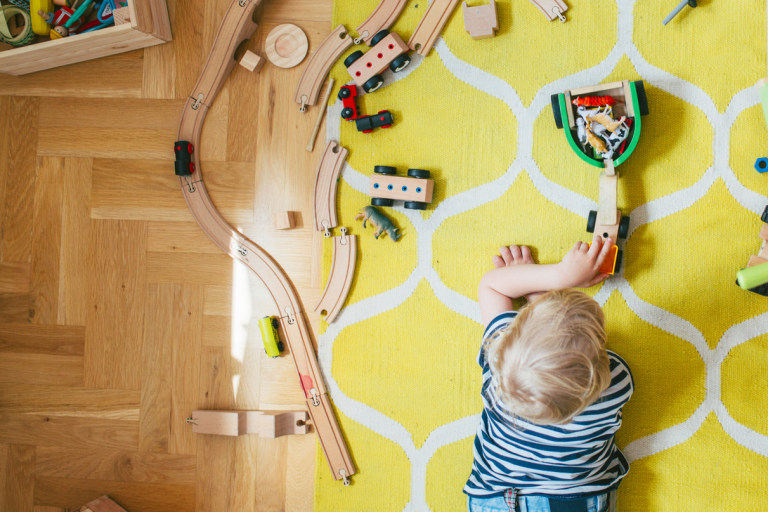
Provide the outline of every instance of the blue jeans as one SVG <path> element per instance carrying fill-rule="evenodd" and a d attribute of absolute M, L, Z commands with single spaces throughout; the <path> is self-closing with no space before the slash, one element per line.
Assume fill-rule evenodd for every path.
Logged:
<path fill-rule="evenodd" d="M 468 512 L 511 512 L 505 501 L 503 496 L 488 498 L 483 498 L 469 497 L 468 502 Z M 616 491 L 609 491 L 611 492 L 592 497 L 587 499 L 588 509 L 589 512 L 615 512 L 616 508 Z M 518 496 L 516 510 L 520 512 L 550 512 L 549 502 L 546 498 L 535 496 Z"/>

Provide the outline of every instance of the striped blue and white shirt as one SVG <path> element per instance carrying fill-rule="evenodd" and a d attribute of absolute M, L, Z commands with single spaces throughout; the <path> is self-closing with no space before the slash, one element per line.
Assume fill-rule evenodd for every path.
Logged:
<path fill-rule="evenodd" d="M 517 489 L 520 495 L 534 495 L 580 497 L 601 494 L 616 487 L 629 470 L 629 464 L 614 442 L 614 436 L 622 421 L 621 407 L 629 400 L 635 386 L 628 365 L 615 353 L 608 351 L 611 375 L 610 385 L 596 401 L 566 425 L 537 425 L 515 416 L 505 408 L 502 402 L 494 399 L 491 372 L 485 356 L 485 349 L 481 348 L 478 360 L 483 372 L 482 398 L 484 407 L 474 444 L 474 460 L 471 474 L 464 488 L 466 494 L 477 497 L 489 497 L 502 494 L 506 489 Z M 517 313 L 512 311 L 501 314 L 489 323 L 483 337 L 483 344 L 498 331 L 509 325 Z"/>

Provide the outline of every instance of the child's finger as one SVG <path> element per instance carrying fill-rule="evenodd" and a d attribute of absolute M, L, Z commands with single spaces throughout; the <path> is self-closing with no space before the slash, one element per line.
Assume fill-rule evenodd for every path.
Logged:
<path fill-rule="evenodd" d="M 613 246 L 613 241 L 609 238 L 605 239 L 598 255 L 596 261 L 598 268 L 607 257 Z"/>
<path fill-rule="evenodd" d="M 522 259 L 524 263 L 531 262 L 533 262 L 533 260 L 530 248 L 527 246 L 521 246 L 521 249 Z"/>
<path fill-rule="evenodd" d="M 504 265 L 508 265 L 513 261 L 513 257 L 511 251 L 510 252 L 510 247 L 505 246 L 500 248 L 499 253 L 500 251 L 500 256 L 503 261 Z"/>
<path fill-rule="evenodd" d="M 593 258 L 597 257 L 600 251 L 604 244 L 603 243 L 601 235 L 595 233 L 592 243 L 589 248 L 588 255 Z"/>
<path fill-rule="evenodd" d="M 505 266 L 505 264 L 502 258 L 498 255 L 494 255 L 493 257 L 492 255 L 492 264 L 493 264 L 495 268 L 499 268 Z"/>

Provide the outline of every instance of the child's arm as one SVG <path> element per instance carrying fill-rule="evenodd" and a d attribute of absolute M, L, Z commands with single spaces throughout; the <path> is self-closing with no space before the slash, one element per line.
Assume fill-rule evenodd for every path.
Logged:
<path fill-rule="evenodd" d="M 519 263 L 496 268 L 486 273 L 481 280 L 478 291 L 478 295 L 483 325 L 487 325 L 496 316 L 513 308 L 512 299 L 527 296 L 534 293 L 574 287 L 588 288 L 604 280 L 608 275 L 597 272 L 614 243 L 611 239 L 604 239 L 599 235 L 595 235 L 591 246 L 584 242 L 577 242 L 559 263 L 546 265 L 532 263 L 530 258 L 521 259 Z"/>

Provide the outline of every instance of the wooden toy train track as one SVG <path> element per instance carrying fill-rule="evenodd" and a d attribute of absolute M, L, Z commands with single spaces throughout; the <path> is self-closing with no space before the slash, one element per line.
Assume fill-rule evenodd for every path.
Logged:
<path fill-rule="evenodd" d="M 211 200 L 204 184 L 198 153 L 194 149 L 199 143 L 205 116 L 236 62 L 234 55 L 238 47 L 252 35 L 256 28 L 255 18 L 262 0 L 233 0 L 225 15 L 217 34 L 207 61 L 195 86 L 183 109 L 176 144 L 176 170 L 185 199 L 196 221 L 213 242 L 225 252 L 251 269 L 265 284 L 279 310 L 280 324 L 294 361 L 305 396 L 307 408 L 323 450 L 335 479 L 349 483 L 348 477 L 356 472 L 329 400 L 316 358 L 308 320 L 301 302 L 291 282 L 282 269 L 267 252 L 230 226 L 219 213 Z"/>

